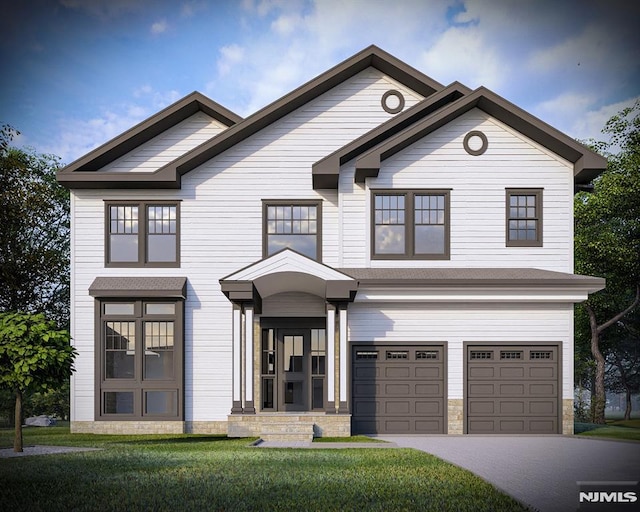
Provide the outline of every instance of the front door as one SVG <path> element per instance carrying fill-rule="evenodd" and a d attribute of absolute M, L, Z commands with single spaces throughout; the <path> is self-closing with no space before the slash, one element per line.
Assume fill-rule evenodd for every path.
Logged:
<path fill-rule="evenodd" d="M 310 335 L 308 330 L 278 329 L 278 347 L 281 355 L 279 372 L 281 377 L 281 383 L 279 395 L 279 410 L 286 411 L 308 411 L 308 381 L 309 365 L 308 358 L 310 347 Z"/>
<path fill-rule="evenodd" d="M 262 331 L 262 344 L 261 373 L 262 411 L 308 411 L 325 409 L 325 369 L 326 349 L 325 328 L 269 328 Z"/>

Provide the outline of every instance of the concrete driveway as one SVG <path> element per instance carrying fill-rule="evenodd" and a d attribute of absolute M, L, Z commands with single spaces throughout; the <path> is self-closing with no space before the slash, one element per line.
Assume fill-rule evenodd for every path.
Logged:
<path fill-rule="evenodd" d="M 541 512 L 564 512 L 577 510 L 579 506 L 578 482 L 637 482 L 640 478 L 640 443 L 559 436 L 430 436 L 426 437 L 400 436 L 378 436 L 382 439 L 395 443 L 399 446 L 413 448 L 427 452 L 471 471 L 526 505 Z M 584 510 L 597 510 L 592 503 L 583 503 Z M 629 505 L 616 504 L 623 510 L 627 510 Z"/>

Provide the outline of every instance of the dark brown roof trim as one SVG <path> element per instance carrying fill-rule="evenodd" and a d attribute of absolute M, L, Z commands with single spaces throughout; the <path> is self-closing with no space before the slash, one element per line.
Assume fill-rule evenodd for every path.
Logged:
<path fill-rule="evenodd" d="M 378 176 L 381 162 L 395 154 L 473 108 L 479 108 L 558 155 L 574 164 L 574 181 L 579 184 L 589 183 L 592 179 L 605 170 L 607 164 L 607 160 L 568 136 L 489 90 L 482 87 L 463 97 L 431 115 L 359 157 L 356 161 L 356 176 Z"/>
<path fill-rule="evenodd" d="M 525 285 L 530 286 L 585 286 L 601 289 L 605 287 L 605 280 L 602 278 L 565 273 L 532 268 L 341 268 L 336 269 L 358 280 L 361 285 L 391 286 L 404 287 L 433 286 L 445 285 L 450 286 L 512 286 L 517 287 Z"/>
<path fill-rule="evenodd" d="M 313 189 L 338 189 L 339 170 L 340 166 L 353 158 L 383 142 L 391 136 L 407 128 L 416 122 L 471 92 L 469 88 L 458 82 L 454 82 L 445 88 L 431 95 L 422 101 L 355 140 L 319 161 L 312 166 Z M 355 181 L 364 181 L 364 177 L 357 177 Z"/>
<path fill-rule="evenodd" d="M 442 89 L 442 85 L 377 47 L 372 45 L 315 78 L 250 116 L 243 121 L 208 142 L 203 144 L 167 166 L 181 175 L 186 173 L 259 131 L 365 69 L 372 66 L 424 96 L 428 96 Z"/>
<path fill-rule="evenodd" d="M 179 298 L 186 299 L 187 289 L 187 278 L 183 277 L 97 277 L 89 287 L 89 294 L 96 298 L 139 298 Z"/>
<path fill-rule="evenodd" d="M 372 66 L 394 79 L 424 96 L 428 96 L 442 89 L 443 85 L 434 80 L 377 47 L 372 45 L 322 74 L 208 141 L 175 160 L 154 173 L 119 173 L 115 176 L 107 178 L 107 173 L 93 174 L 91 173 L 111 161 L 105 157 L 97 159 L 93 152 L 67 167 L 58 176 L 59 181 L 71 188 L 179 188 L 181 176 L 257 132 L 363 70 Z M 126 141 L 128 150 L 133 149 L 144 140 Z M 132 134 L 130 130 L 115 140 L 123 144 Z M 98 150 L 108 151 L 112 149 L 104 146 Z M 121 157 L 127 151 L 117 154 Z"/>
<path fill-rule="evenodd" d="M 106 173 L 94 174 L 94 172 L 191 116 L 200 110 L 226 126 L 233 126 L 243 119 L 221 105 L 198 92 L 194 92 L 169 106 L 65 167 L 58 174 L 58 181 L 71 188 L 111 188 L 119 181 L 125 182 L 123 186 L 129 187 L 138 181 L 160 181 L 155 173 L 133 173 L 125 175 L 121 173 L 114 177 Z M 96 184 L 89 183 L 96 180 Z"/>

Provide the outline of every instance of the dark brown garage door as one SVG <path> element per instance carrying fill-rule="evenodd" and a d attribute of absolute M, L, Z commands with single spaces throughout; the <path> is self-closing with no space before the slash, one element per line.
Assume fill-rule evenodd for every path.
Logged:
<path fill-rule="evenodd" d="M 559 352 L 557 346 L 504 346 L 467 346 L 467 391 L 466 396 L 467 434 L 514 434 L 519 433 L 542 434 L 559 433 L 558 409 L 559 399 Z"/>
<path fill-rule="evenodd" d="M 353 365 L 352 396 L 352 433 L 381 434 L 421 434 L 444 433 L 444 346 L 386 346 L 376 345 L 374 346 L 354 346 L 352 356 Z"/>

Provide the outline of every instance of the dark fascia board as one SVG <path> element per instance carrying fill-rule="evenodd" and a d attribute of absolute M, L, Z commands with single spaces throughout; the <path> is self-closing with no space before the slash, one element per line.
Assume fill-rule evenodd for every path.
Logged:
<path fill-rule="evenodd" d="M 259 131 L 365 69 L 372 66 L 424 96 L 428 96 L 442 89 L 443 85 L 373 45 L 334 67 L 248 117 L 244 120 L 209 141 L 204 143 L 163 168 L 173 170 L 179 177 Z"/>
<path fill-rule="evenodd" d="M 412 126 L 391 139 L 368 151 L 356 160 L 356 176 L 378 176 L 381 162 L 470 110 L 477 107 L 558 155 L 574 164 L 574 181 L 578 184 L 587 183 L 606 169 L 607 160 L 570 137 L 484 87 L 480 87 L 467 96 L 463 97 Z"/>
<path fill-rule="evenodd" d="M 417 104 L 360 137 L 312 165 L 312 180 L 314 189 L 338 189 L 338 184 L 340 166 L 350 160 L 381 143 L 385 140 L 410 126 L 419 120 L 471 92 L 469 88 L 458 82 L 454 82 L 445 88 L 429 96 Z M 356 181 L 364 181 L 364 179 L 360 180 L 356 176 Z"/>
<path fill-rule="evenodd" d="M 166 177 L 158 177 L 158 173 L 133 173 L 124 177 L 120 172 L 118 176 L 113 177 L 104 172 L 97 175 L 96 171 L 199 111 L 203 112 L 228 127 L 238 123 L 243 119 L 236 114 L 198 92 L 193 92 L 92 151 L 62 169 L 58 174 L 58 182 L 72 188 L 117 188 L 117 181 L 125 182 L 120 186 L 129 188 L 138 186 L 144 186 L 144 182 L 136 186 L 136 182 L 143 182 L 149 179 L 160 184 L 154 183 L 154 187 L 161 186 L 163 181 L 167 181 Z M 97 179 L 97 183 L 90 183 Z M 167 182 L 166 187 L 170 186 Z"/>

